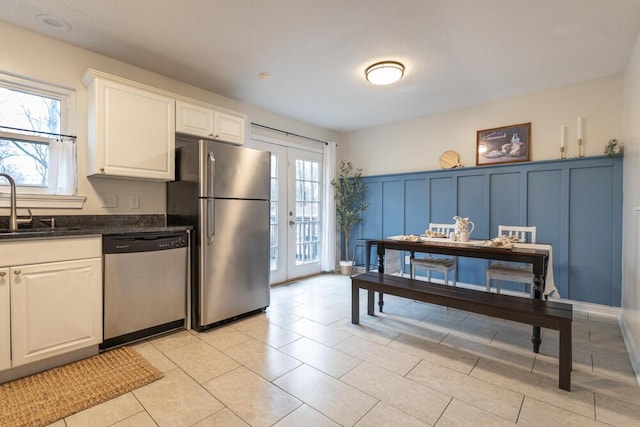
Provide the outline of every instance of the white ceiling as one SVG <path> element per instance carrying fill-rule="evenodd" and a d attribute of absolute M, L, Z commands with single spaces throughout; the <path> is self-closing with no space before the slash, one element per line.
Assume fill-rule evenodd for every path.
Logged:
<path fill-rule="evenodd" d="M 623 72 L 640 27 L 640 0 L 82 0 L 0 0 L 0 20 L 212 91 L 231 98 L 325 128 L 344 132 L 478 104 L 493 100 Z M 403 81 L 391 86 L 375 87 L 365 81 L 363 71 L 368 65 L 386 58 L 404 63 L 407 70 Z M 72 31 L 64 32 L 44 27 L 35 18 L 38 13 L 54 15 L 69 22 Z M 258 79 L 259 72 L 268 72 L 273 76 L 267 81 Z"/>

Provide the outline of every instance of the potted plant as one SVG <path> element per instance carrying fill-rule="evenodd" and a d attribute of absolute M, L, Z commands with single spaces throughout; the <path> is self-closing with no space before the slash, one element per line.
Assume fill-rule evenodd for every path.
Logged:
<path fill-rule="evenodd" d="M 362 212 L 368 208 L 368 204 L 365 201 L 366 184 L 362 179 L 362 169 L 354 167 L 351 162 L 342 161 L 340 165 L 339 174 L 337 179 L 332 180 L 331 184 L 335 191 L 336 213 L 336 221 L 341 230 L 344 235 L 345 249 L 343 259 L 340 263 L 341 273 L 347 275 L 351 273 L 353 260 L 350 261 L 348 256 L 349 240 L 352 227 L 361 221 Z"/>
<path fill-rule="evenodd" d="M 616 139 L 615 138 L 610 140 L 609 141 L 605 147 L 604 154 L 605 154 L 610 157 L 614 157 L 621 156 L 623 153 L 623 147 L 621 143 Z"/>

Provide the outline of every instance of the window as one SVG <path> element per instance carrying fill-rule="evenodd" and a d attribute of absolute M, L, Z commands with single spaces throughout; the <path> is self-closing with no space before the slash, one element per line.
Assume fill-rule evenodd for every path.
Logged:
<path fill-rule="evenodd" d="M 270 198 L 270 270 L 275 272 L 278 268 L 279 260 L 279 252 L 278 235 L 279 235 L 278 224 L 279 220 L 278 215 L 278 196 L 279 192 L 278 165 L 279 157 L 273 154 L 271 156 L 271 170 L 270 175 L 271 183 L 270 187 L 271 191 Z"/>
<path fill-rule="evenodd" d="M 73 115 L 74 101 L 74 91 L 5 74 L 0 74 L 0 172 L 11 175 L 18 186 L 18 192 L 22 194 L 32 194 L 36 193 L 75 195 L 77 179 L 75 147 L 75 138 L 62 136 L 71 132 L 70 119 Z M 7 186 L 5 179 L 0 179 L 0 186 Z"/>
<path fill-rule="evenodd" d="M 296 175 L 295 183 L 296 201 L 296 265 L 310 263 L 319 261 L 319 252 L 318 252 L 320 232 L 320 171 L 320 166 L 319 162 L 307 160 L 296 159 L 295 167 Z"/>

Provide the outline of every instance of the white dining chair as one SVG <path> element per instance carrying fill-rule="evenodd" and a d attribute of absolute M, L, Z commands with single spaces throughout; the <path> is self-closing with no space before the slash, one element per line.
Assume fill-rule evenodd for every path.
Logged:
<path fill-rule="evenodd" d="M 437 258 L 429 256 L 424 258 L 415 258 L 411 259 L 410 272 L 410 277 L 415 280 L 416 274 L 416 268 L 422 268 L 427 270 L 427 277 L 428 281 L 431 281 L 431 272 L 434 271 L 444 273 L 444 284 L 449 285 L 449 272 L 453 272 L 452 279 L 453 286 L 456 286 L 456 275 L 457 257 L 447 257 Z M 455 224 L 444 224 L 430 223 L 428 230 L 442 233 L 448 237 L 450 232 L 455 232 Z"/>
<path fill-rule="evenodd" d="M 533 287 L 533 273 L 531 264 L 522 265 L 498 262 L 489 266 L 486 270 L 486 291 L 491 293 L 491 281 L 494 280 L 496 284 L 496 293 L 500 293 L 501 289 L 501 281 L 508 281 L 512 282 L 523 283 L 530 287 L 528 292 L 531 294 Z M 498 236 L 515 236 L 519 242 L 526 243 L 536 243 L 536 227 L 511 226 L 499 225 L 498 230 Z"/>

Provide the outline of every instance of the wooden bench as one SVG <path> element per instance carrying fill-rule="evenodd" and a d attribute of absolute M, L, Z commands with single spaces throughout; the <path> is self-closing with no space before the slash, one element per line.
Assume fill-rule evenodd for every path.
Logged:
<path fill-rule="evenodd" d="M 352 278 L 352 324 L 359 324 L 359 289 L 368 289 L 367 313 L 374 316 L 374 293 L 378 292 L 449 307 L 461 310 L 546 328 L 559 331 L 559 388 L 570 391 L 571 383 L 572 357 L 572 305 L 564 303 L 533 299 L 448 286 L 418 280 L 372 272 L 368 272 Z"/>

